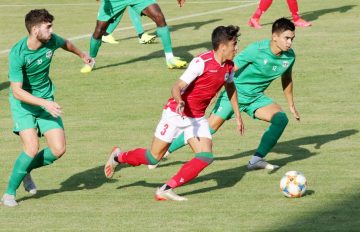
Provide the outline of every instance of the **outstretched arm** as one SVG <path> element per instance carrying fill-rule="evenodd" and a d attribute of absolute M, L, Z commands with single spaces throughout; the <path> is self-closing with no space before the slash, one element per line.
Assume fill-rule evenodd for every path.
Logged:
<path fill-rule="evenodd" d="M 293 98 L 293 89 L 292 72 L 290 71 L 286 72 L 282 75 L 282 85 L 285 96 L 290 110 L 293 115 L 294 118 L 298 121 L 300 121 L 300 117 L 299 114 L 296 109 Z"/>
<path fill-rule="evenodd" d="M 228 82 L 230 83 L 225 83 L 225 88 L 227 92 L 228 97 L 232 106 L 234 112 L 237 125 L 237 127 L 241 135 L 243 135 L 245 130 L 245 129 L 241 116 L 238 103 L 238 99 L 237 92 L 234 82 Z"/>
<path fill-rule="evenodd" d="M 63 46 L 61 47 L 65 50 L 73 53 L 77 55 L 82 59 L 84 63 L 89 64 L 90 64 L 92 60 L 90 56 L 86 53 L 83 52 L 79 49 L 71 42 L 69 40 L 65 40 L 65 42 Z"/>
<path fill-rule="evenodd" d="M 60 106 L 56 102 L 45 100 L 47 99 L 39 98 L 22 89 L 22 82 L 11 82 L 11 87 L 13 95 L 15 98 L 25 103 L 33 105 L 40 106 L 46 109 L 53 117 L 57 117 L 61 115 L 62 114 L 62 110 Z"/>

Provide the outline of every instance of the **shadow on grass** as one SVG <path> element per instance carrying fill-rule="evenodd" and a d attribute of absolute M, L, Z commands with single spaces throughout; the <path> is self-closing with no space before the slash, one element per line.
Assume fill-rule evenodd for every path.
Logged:
<path fill-rule="evenodd" d="M 10 82 L 8 81 L 4 81 L 6 82 L 0 83 L 0 91 L 4 90 L 8 88 L 9 88 L 10 84 Z"/>
<path fill-rule="evenodd" d="M 189 45 L 185 46 L 181 46 L 173 49 L 175 55 L 178 56 L 187 61 L 190 61 L 193 57 L 193 55 L 188 52 L 194 49 L 204 48 L 204 51 L 209 50 L 211 46 L 211 42 L 209 41 L 210 42 L 205 42 L 197 44 Z M 110 64 L 109 65 L 101 66 L 95 68 L 94 71 L 100 70 L 106 68 L 114 67 L 122 65 L 130 64 L 135 62 L 148 61 L 152 59 L 163 58 L 164 58 L 164 52 L 163 50 L 159 50 L 154 52 L 153 52 L 144 56 L 141 56 L 137 58 L 122 62 Z M 164 67 L 165 69 L 165 65 L 164 63 Z"/>
<path fill-rule="evenodd" d="M 312 11 L 304 12 L 300 14 L 302 18 L 303 18 L 308 21 L 315 21 L 321 16 L 327 14 L 335 13 L 337 12 L 341 13 L 345 13 L 351 10 L 358 5 L 346 5 L 344 6 L 324 9 Z M 272 25 L 273 22 L 269 23 L 266 23 L 262 24 L 263 26 L 268 25 Z"/>
<path fill-rule="evenodd" d="M 36 195 L 32 196 L 27 196 L 17 200 L 22 201 L 32 198 L 41 198 L 53 194 L 70 191 L 88 190 L 95 189 L 100 187 L 106 183 L 113 183 L 118 181 L 115 179 L 107 179 L 104 174 L 104 165 L 92 168 L 76 174 L 70 177 L 61 183 L 61 187 L 58 189 L 42 190 L 38 190 Z"/>
<path fill-rule="evenodd" d="M 301 160 L 306 159 L 318 154 L 320 152 L 312 152 L 305 148 L 300 147 L 302 146 L 314 144 L 314 149 L 320 149 L 322 145 L 323 145 L 329 142 L 345 138 L 345 137 L 352 136 L 360 131 L 353 129 L 351 130 L 345 130 L 332 134 L 327 134 L 305 137 L 300 138 L 288 141 L 281 142 L 276 145 L 272 151 L 272 152 L 286 154 L 290 156 L 278 160 L 270 161 L 274 164 L 284 167 L 288 163 Z M 222 170 L 211 173 L 204 176 L 201 176 L 192 181 L 191 184 L 199 183 L 204 181 L 215 180 L 217 184 L 216 186 L 200 189 L 190 192 L 181 195 L 188 195 L 206 192 L 217 189 L 228 188 L 233 186 L 241 180 L 244 175 L 248 172 L 246 164 L 241 166 L 230 169 Z M 223 160 L 231 160 L 249 156 L 254 154 L 255 150 L 252 150 L 241 153 L 235 154 L 231 156 L 214 158 L 216 161 Z M 270 175 L 279 169 L 269 173 Z"/>
<path fill-rule="evenodd" d="M 282 166 L 284 166 L 288 163 L 309 158 L 312 156 L 316 155 L 320 152 L 312 152 L 307 149 L 300 147 L 313 144 L 315 149 L 319 150 L 324 144 L 351 136 L 359 132 L 358 130 L 353 129 L 351 130 L 345 130 L 335 133 L 304 137 L 292 140 L 278 143 L 272 152 L 286 154 L 290 156 L 272 161 L 272 163 Z M 248 171 L 247 168 L 247 164 L 229 169 L 217 171 L 198 177 L 188 184 L 194 184 L 206 181 L 216 181 L 216 186 L 209 187 L 195 190 L 190 192 L 184 193 L 181 195 L 189 195 L 207 192 L 209 191 L 231 187 L 238 183 Z M 223 157 L 217 157 L 214 159 L 218 162 L 224 160 L 236 160 L 243 157 L 248 157 L 254 154 L 255 150 L 251 150 L 229 156 Z M 140 181 L 118 187 L 118 189 L 137 186 L 152 187 L 152 188 L 161 186 L 164 183 L 148 183 L 142 180 Z M 162 163 L 160 167 L 182 164 L 179 160 L 178 162 Z M 274 171 L 268 173 L 270 174 L 274 173 Z M 215 161 L 212 165 L 216 165 Z"/>
<path fill-rule="evenodd" d="M 307 231 L 326 232 L 331 231 L 342 232 L 359 231 L 360 225 L 360 219 L 359 221 L 360 213 L 360 186 L 357 182 L 357 186 L 354 185 L 354 192 L 348 192 L 343 194 L 347 197 L 342 196 L 335 200 L 329 206 L 329 204 L 311 212 L 308 212 L 300 217 L 293 218 L 288 218 L 284 214 L 284 219 L 282 224 L 275 225 L 271 227 L 268 231 L 286 232 L 287 231 Z"/>
<path fill-rule="evenodd" d="M 321 146 L 329 142 L 344 138 L 358 133 L 358 130 L 345 130 L 332 134 L 327 134 L 305 137 L 293 140 L 278 143 L 272 152 L 279 153 L 284 153 L 290 155 L 288 157 L 272 161 L 274 164 L 285 165 L 288 163 L 308 158 L 317 154 L 301 147 L 301 146 L 314 144 L 314 149 L 321 149 Z M 73 175 L 61 183 L 61 187 L 58 189 L 44 190 L 38 190 L 38 192 L 35 196 L 29 197 L 27 196 L 17 200 L 22 201 L 32 198 L 39 198 L 47 196 L 47 195 L 70 191 L 89 190 L 101 187 L 103 184 L 111 182 L 115 183 L 118 180 L 114 179 L 110 180 L 105 178 L 103 171 L 104 166 L 98 166 Z M 218 184 L 215 186 L 208 187 L 185 193 L 182 195 L 189 195 L 207 192 L 218 189 L 228 188 L 233 186 L 239 182 L 246 173 L 248 171 L 246 165 L 242 165 L 229 169 L 217 171 L 199 177 L 188 184 L 194 184 L 206 181 L 214 181 Z M 149 187 L 153 188 L 161 186 L 163 183 L 147 183 L 144 179 L 130 184 L 119 186 L 118 189 L 137 186 Z M 219 157 L 215 158 L 216 161 L 229 160 L 233 160 L 252 155 L 255 151 L 252 150 L 225 157 Z M 182 164 L 179 160 L 174 162 L 164 163 L 160 166 L 170 166 Z"/>
<path fill-rule="evenodd" d="M 186 23 L 175 25 L 168 25 L 170 32 L 171 33 L 172 33 L 179 30 L 187 28 L 193 28 L 194 32 L 196 30 L 198 30 L 202 27 L 208 24 L 211 24 L 223 20 L 219 18 L 220 19 L 213 19 L 206 21 L 200 21 L 188 23 Z M 120 39 L 117 39 L 118 42 L 123 41 L 131 39 L 138 38 L 137 36 L 131 36 L 129 37 L 124 38 Z M 156 25 L 154 22 L 154 29 L 156 29 Z M 160 40 L 159 36 L 157 39 Z M 134 35 L 135 33 L 135 28 L 134 30 Z M 141 45 L 139 46 L 143 46 L 145 45 Z M 146 44 L 145 46 L 147 46 Z"/>

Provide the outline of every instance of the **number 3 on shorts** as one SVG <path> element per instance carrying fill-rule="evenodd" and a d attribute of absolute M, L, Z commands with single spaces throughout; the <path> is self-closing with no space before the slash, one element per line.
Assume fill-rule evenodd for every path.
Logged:
<path fill-rule="evenodd" d="M 160 133 L 162 136 L 165 135 L 166 132 L 169 126 L 168 124 L 164 124 L 164 128 L 163 129 Z"/>

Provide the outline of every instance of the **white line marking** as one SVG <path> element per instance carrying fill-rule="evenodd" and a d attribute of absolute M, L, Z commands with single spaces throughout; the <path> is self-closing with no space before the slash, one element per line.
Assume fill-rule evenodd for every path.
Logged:
<path fill-rule="evenodd" d="M 197 17 L 206 15 L 218 13 L 228 11 L 239 9 L 258 4 L 258 2 L 251 1 L 251 3 L 246 4 L 238 6 L 231 7 L 220 9 L 209 11 L 201 13 L 192 14 L 184 16 L 176 17 L 177 18 L 166 19 L 167 22 L 177 21 L 185 19 Z M 81 35 L 69 38 L 71 41 L 77 40 L 85 38 L 89 38 L 92 34 L 84 34 L 86 35 Z M 123 31 L 135 28 L 132 26 L 127 26 L 129 27 L 124 27 L 114 30 L 117 31 Z M 8 49 L 0 51 L 0 54 L 5 54 L 9 52 L 10 50 L 11 49 Z M 143 24 L 144 28 L 146 26 L 154 25 L 154 23 L 153 22 L 149 23 Z"/>
<path fill-rule="evenodd" d="M 196 1 L 186 2 L 186 5 L 193 4 L 217 4 L 222 3 L 220 4 L 227 3 L 241 3 L 254 2 L 258 2 L 258 0 L 230 0 L 224 1 L 226 0 L 222 1 Z M 55 3 L 51 4 L 46 4 L 46 6 L 90 6 L 99 5 L 99 3 L 76 3 L 60 4 Z M 39 3 L 37 4 L 11 4 L 1 5 L 0 3 L 0 7 L 19 7 L 38 6 L 43 6 L 44 4 Z M 161 1 L 157 3 L 161 5 L 170 4 L 176 4 L 176 2 L 172 1 Z"/>

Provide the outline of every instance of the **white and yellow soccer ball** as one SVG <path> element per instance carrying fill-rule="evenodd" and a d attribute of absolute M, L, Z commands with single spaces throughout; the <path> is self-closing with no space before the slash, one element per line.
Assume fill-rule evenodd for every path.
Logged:
<path fill-rule="evenodd" d="M 307 187 L 307 181 L 303 173 L 296 171 L 289 171 L 281 178 L 280 183 L 280 189 L 283 194 L 287 197 L 292 198 L 298 198 L 302 196 L 303 196 L 306 191 Z"/>

